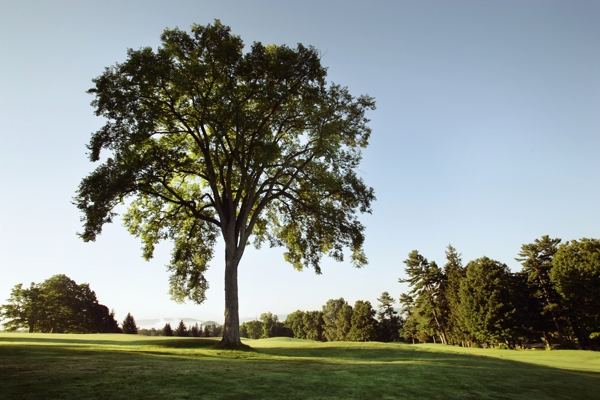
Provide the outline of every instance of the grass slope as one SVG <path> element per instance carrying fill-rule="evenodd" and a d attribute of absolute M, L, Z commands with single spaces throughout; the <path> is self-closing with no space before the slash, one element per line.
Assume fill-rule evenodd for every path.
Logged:
<path fill-rule="evenodd" d="M 449 399 L 453 398 L 496 399 L 592 399 L 600 398 L 600 353 L 579 351 L 530 351 L 470 349 L 439 345 L 416 345 L 372 343 L 319 343 L 296 339 L 280 338 L 247 341 L 253 351 L 223 351 L 215 348 L 215 339 L 148 337 L 133 335 L 88 335 L 16 334 L 0 333 L 0 398 L 38 399 L 125 398 L 165 398 L 176 399 L 199 398 L 263 398 L 416 399 Z"/>

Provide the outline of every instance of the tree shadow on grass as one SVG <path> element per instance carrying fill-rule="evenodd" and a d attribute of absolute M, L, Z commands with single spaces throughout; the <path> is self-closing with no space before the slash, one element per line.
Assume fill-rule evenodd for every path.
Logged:
<path fill-rule="evenodd" d="M 404 347 L 386 346 L 379 348 L 339 347 L 281 347 L 261 348 L 250 357 L 231 357 L 235 352 L 217 351 L 205 352 L 208 343 L 214 346 L 215 340 L 206 339 L 155 341 L 141 341 L 155 347 L 171 342 L 176 344 L 158 351 L 148 348 L 129 349 L 114 347 L 115 342 L 109 341 L 106 347 L 89 348 L 72 346 L 73 341 L 53 342 L 51 346 L 31 345 L 29 341 L 0 345 L 0 394 L 17 398 L 200 398 L 411 398 L 472 398 L 513 399 L 596 398 L 600 390 L 600 375 L 574 372 L 508 360 L 475 355 L 416 350 Z M 189 349 L 181 354 L 179 349 Z"/>

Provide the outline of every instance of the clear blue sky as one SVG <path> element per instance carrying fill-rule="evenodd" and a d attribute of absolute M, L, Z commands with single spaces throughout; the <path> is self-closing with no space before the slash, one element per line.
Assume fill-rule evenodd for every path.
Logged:
<path fill-rule="evenodd" d="M 91 96 L 84 93 L 104 68 L 125 59 L 127 48 L 156 47 L 164 27 L 188 29 L 192 23 L 207 24 L 218 18 L 249 44 L 256 41 L 294 46 L 299 42 L 320 49 L 331 81 L 347 86 L 354 95 L 366 93 L 376 98 L 377 110 L 369 114 L 373 135 L 359 172 L 378 196 L 372 214 L 365 217 L 369 266 L 358 271 L 346 263 L 325 262 L 321 277 L 309 270 L 299 273 L 283 261 L 282 249 L 247 250 L 239 271 L 240 318 L 249 318 L 268 311 L 278 314 L 318 309 L 330 298 L 343 297 L 352 303 L 361 298 L 374 304 L 384 290 L 396 297 L 407 288 L 396 281 L 405 274 L 402 262 L 413 248 L 443 265 L 445 247 L 451 242 L 467 261 L 486 255 L 519 270 L 516 257 L 521 245 L 546 234 L 566 240 L 600 235 L 600 2 L 594 1 L 200 1 L 21 1 L 3 2 L 0 17 L 0 303 L 6 299 L 15 283 L 39 282 L 62 272 L 79 283 L 88 282 L 102 303 L 115 310 L 120 322 L 129 311 L 138 319 L 168 317 L 223 321 L 223 250 L 219 246 L 207 277 L 211 285 L 205 305 L 177 304 L 169 299 L 167 271 L 170 244 L 162 244 L 152 262 L 142 261 L 139 243 L 117 222 L 107 227 L 95 243 L 83 243 L 75 234 L 81 227 L 79 211 L 70 203 L 81 179 L 95 167 L 86 157 L 85 144 L 104 121 L 92 114 Z"/>

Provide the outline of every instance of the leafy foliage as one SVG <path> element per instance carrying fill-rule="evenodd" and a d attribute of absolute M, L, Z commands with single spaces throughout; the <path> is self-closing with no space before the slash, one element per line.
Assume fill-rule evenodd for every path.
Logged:
<path fill-rule="evenodd" d="M 23 288 L 22 284 L 16 285 L 11 291 L 11 295 L 7 303 L 0 308 L 4 326 L 6 330 L 27 329 L 31 332 L 45 332 L 64 333 L 121 332 L 114 318 L 114 313 L 110 312 L 106 306 L 98 303 L 95 292 L 90 289 L 89 284 L 78 284 L 65 275 L 56 275 L 39 284 L 31 283 L 30 288 Z"/>
<path fill-rule="evenodd" d="M 188 299 L 201 304 L 205 299 L 208 286 L 205 275 L 219 233 L 225 241 L 226 271 L 226 297 L 225 342 L 238 345 L 237 267 L 251 235 L 255 235 L 255 246 L 265 243 L 286 248 L 285 259 L 298 269 L 311 267 L 320 274 L 320 261 L 324 253 L 342 262 L 344 248 L 350 248 L 352 264 L 359 267 L 368 263 L 363 250 L 364 228 L 355 214 L 369 212 L 375 194 L 355 173 L 370 135 L 365 112 L 374 108 L 374 100 L 367 96 L 353 97 L 345 87 L 326 83 L 326 71 L 315 48 L 299 45 L 294 49 L 284 46 L 252 44 L 246 54 L 240 37 L 232 35 L 229 28 L 217 21 L 207 26 L 193 25 L 190 33 L 168 28 L 161 36 L 162 46 L 155 51 L 150 48 L 128 51 L 127 61 L 106 69 L 89 92 L 95 96 L 96 115 L 107 118 L 107 124 L 93 135 L 88 146 L 91 161 L 99 161 L 102 150 L 109 150 L 113 155 L 81 182 L 74 204 L 83 212 L 84 229 L 80 236 L 86 241 L 95 240 L 105 223 L 110 223 L 116 215 L 115 207 L 126 198 L 132 199 L 124 221 L 130 232 L 142 240 L 144 258 L 150 259 L 159 240 L 172 240 L 173 248 L 170 265 L 170 293 L 177 302 Z"/>

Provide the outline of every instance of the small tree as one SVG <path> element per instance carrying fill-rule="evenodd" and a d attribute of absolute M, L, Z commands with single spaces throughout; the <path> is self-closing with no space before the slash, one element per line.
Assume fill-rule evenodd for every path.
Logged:
<path fill-rule="evenodd" d="M 166 336 L 173 336 L 173 331 L 171 326 L 170 323 L 166 323 L 163 329 L 163 335 Z"/>
<path fill-rule="evenodd" d="M 270 312 L 261 314 L 260 319 L 262 322 L 262 333 L 261 338 L 268 338 L 276 336 L 276 332 L 278 323 L 278 319 L 277 315 L 274 315 Z"/>
<path fill-rule="evenodd" d="M 182 337 L 188 336 L 188 330 L 183 320 L 181 320 L 179 324 L 174 333 L 176 337 L 177 336 Z"/>
<path fill-rule="evenodd" d="M 194 326 L 191 327 L 190 332 L 190 336 L 194 337 L 198 337 L 202 336 L 202 328 L 198 325 L 197 321 Z"/>
<path fill-rule="evenodd" d="M 137 334 L 138 332 L 138 328 L 135 321 L 133 316 L 129 313 L 128 313 L 124 320 L 122 324 L 122 329 L 123 333 L 128 334 Z"/>
<path fill-rule="evenodd" d="M 388 292 L 383 292 L 380 298 L 376 299 L 380 302 L 378 306 L 379 310 L 377 314 L 379 322 L 379 332 L 380 340 L 386 342 L 393 341 L 397 341 L 398 337 L 398 330 L 401 328 L 400 319 L 393 307 L 395 300 L 390 296 Z"/>

